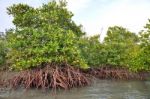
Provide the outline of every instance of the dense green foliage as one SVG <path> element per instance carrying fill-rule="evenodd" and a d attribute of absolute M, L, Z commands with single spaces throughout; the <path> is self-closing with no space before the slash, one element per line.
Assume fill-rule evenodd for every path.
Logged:
<path fill-rule="evenodd" d="M 7 50 L 5 36 L 2 34 L 0 34 L 0 66 L 3 66 L 6 62 L 6 54 Z"/>
<path fill-rule="evenodd" d="M 75 25 L 71 18 L 72 17 L 72 13 L 68 11 L 67 12 L 66 6 L 64 2 L 61 2 L 58 4 L 54 1 L 47 4 L 45 4 L 41 7 L 36 9 L 23 4 L 14 5 L 8 8 L 8 13 L 14 16 L 13 24 L 14 23 L 16 27 L 16 29 L 9 31 L 8 40 L 9 46 L 11 51 L 8 52 L 8 55 L 9 63 L 13 65 L 12 67 L 20 70 L 34 67 L 39 66 L 45 63 L 53 63 L 51 62 L 60 63 L 68 63 L 75 66 L 79 66 L 83 68 L 87 68 L 87 66 L 83 59 L 82 59 L 80 55 L 80 51 L 78 48 L 78 39 L 85 33 L 81 31 L 80 26 Z"/>
<path fill-rule="evenodd" d="M 74 66 L 79 66 L 82 68 L 104 65 L 114 66 L 119 67 L 124 67 L 128 68 L 132 71 L 138 72 L 144 70 L 150 70 L 150 20 L 146 25 L 144 30 L 137 34 L 131 32 L 125 28 L 118 26 L 109 27 L 105 38 L 103 42 L 100 42 L 99 34 L 91 37 L 86 37 L 84 32 L 82 31 L 81 26 L 76 25 L 72 18 L 73 14 L 67 10 L 66 6 L 66 2 L 58 2 L 52 1 L 38 8 L 34 8 L 24 4 L 20 4 L 14 5 L 8 8 L 8 14 L 13 16 L 13 22 L 16 27 L 7 31 L 5 36 L 0 36 L 0 65 L 5 63 L 9 64 L 11 68 L 17 69 L 19 70 L 31 68 L 40 66 L 45 63 L 59 63 L 57 64 L 68 63 Z M 7 60 L 5 59 L 7 55 Z"/>
<path fill-rule="evenodd" d="M 80 47 L 81 53 L 84 58 L 89 66 L 98 66 L 102 64 L 105 64 L 106 62 L 106 51 L 103 45 L 99 42 L 100 38 L 99 38 L 100 36 L 98 35 L 96 35 L 92 37 L 85 37 L 80 40 Z"/>
<path fill-rule="evenodd" d="M 108 64 L 117 65 L 121 66 L 127 64 L 125 63 L 128 57 L 128 50 L 134 45 L 138 42 L 138 37 L 133 33 L 132 33 L 126 29 L 121 27 L 115 26 L 114 27 L 110 27 L 107 32 L 107 35 L 104 40 L 104 44 L 107 51 L 107 59 L 106 63 Z"/>

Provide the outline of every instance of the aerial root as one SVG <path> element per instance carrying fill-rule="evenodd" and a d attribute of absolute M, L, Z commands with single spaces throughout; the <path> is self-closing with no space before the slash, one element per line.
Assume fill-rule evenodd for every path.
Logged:
<path fill-rule="evenodd" d="M 35 88 L 50 89 L 50 88 L 55 89 L 61 88 L 64 89 L 69 89 L 75 87 L 80 87 L 84 86 L 89 85 L 91 81 L 87 75 L 85 73 L 81 72 L 79 68 L 75 68 L 70 66 L 63 67 L 57 66 L 48 66 L 42 69 L 27 70 L 22 72 L 18 75 L 14 77 L 10 80 L 11 87 L 14 89 L 15 89 L 20 86 L 22 86 L 27 89 L 31 88 Z"/>

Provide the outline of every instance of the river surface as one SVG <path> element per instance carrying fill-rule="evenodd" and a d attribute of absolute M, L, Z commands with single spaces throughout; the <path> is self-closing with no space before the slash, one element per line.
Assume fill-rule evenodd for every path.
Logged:
<path fill-rule="evenodd" d="M 60 90 L 55 94 L 49 90 L 49 91 L 36 90 L 36 89 L 26 91 L 26 90 L 21 89 L 14 91 L 4 91 L 4 90 L 0 92 L 0 99 L 150 99 L 150 81 L 121 81 L 103 80 L 98 80 L 90 86 L 86 87 L 78 88 L 74 88 L 70 90 L 64 91 L 65 90 Z"/>

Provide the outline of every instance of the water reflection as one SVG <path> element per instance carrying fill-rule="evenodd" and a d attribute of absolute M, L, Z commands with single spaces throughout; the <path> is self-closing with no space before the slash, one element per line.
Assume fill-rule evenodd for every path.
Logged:
<path fill-rule="evenodd" d="M 75 88 L 68 91 L 63 91 L 61 90 L 57 92 L 57 95 L 53 95 L 52 92 L 48 91 L 44 92 L 44 91 L 35 90 L 31 90 L 25 91 L 27 90 L 20 89 L 16 91 L 6 92 L 0 93 L 0 99 L 150 99 L 150 81 L 120 81 L 102 80 L 98 80 L 98 81 L 90 86 L 81 88 Z"/>

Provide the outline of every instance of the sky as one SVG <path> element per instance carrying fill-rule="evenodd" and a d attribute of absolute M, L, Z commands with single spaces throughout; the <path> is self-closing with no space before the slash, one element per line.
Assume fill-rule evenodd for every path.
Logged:
<path fill-rule="evenodd" d="M 104 37 L 109 26 L 113 26 L 117 25 L 118 26 L 122 26 L 133 32 L 137 33 L 141 30 L 142 30 L 145 25 L 148 21 L 148 18 L 150 18 L 150 12 L 149 14 L 150 4 L 150 0 L 66 0 L 68 1 L 68 5 L 67 8 L 74 13 L 73 19 L 78 25 L 81 24 L 83 25 L 83 30 L 86 31 L 87 35 L 90 36 L 97 34 L 101 34 L 101 38 L 103 38 Z M 38 7 L 42 5 L 42 3 L 46 3 L 50 1 L 51 0 L 0 0 L 0 5 L 1 3 L 0 10 L 0 31 L 4 32 L 5 30 L 10 28 L 13 27 L 12 20 L 13 18 L 7 14 L 7 12 L 6 8 L 11 5 L 15 3 L 25 3 L 30 5 L 34 7 Z"/>

